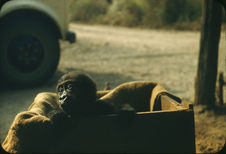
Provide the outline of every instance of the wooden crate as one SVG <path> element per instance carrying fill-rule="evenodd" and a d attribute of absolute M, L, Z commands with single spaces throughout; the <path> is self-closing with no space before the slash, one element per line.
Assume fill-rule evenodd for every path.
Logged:
<path fill-rule="evenodd" d="M 64 152 L 107 153 L 157 153 L 155 152 L 172 153 L 195 153 L 195 146 L 194 113 L 192 104 L 182 103 L 182 104 L 174 100 L 167 96 L 163 95 L 159 101 L 160 107 L 159 111 L 138 112 L 135 116 L 121 117 L 117 115 L 113 115 L 90 117 L 79 119 L 72 129 L 73 133 L 68 133 L 63 140 L 64 143 L 64 147 L 58 147 Z M 67 146 L 65 148 L 65 142 Z"/>

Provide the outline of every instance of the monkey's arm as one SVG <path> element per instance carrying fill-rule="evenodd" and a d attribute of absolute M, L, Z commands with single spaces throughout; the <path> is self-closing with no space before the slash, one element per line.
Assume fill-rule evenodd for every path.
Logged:
<path fill-rule="evenodd" d="M 126 120 L 128 120 L 129 118 L 129 120 L 135 117 L 136 112 L 134 108 L 129 104 L 122 104 L 121 106 L 117 111 L 117 113 L 121 119 Z"/>
<path fill-rule="evenodd" d="M 116 109 L 113 105 L 102 100 L 98 100 L 88 108 L 87 112 L 92 115 L 103 115 L 110 114 L 114 114 L 116 113 Z"/>
<path fill-rule="evenodd" d="M 64 111 L 60 110 L 61 111 L 57 110 L 53 110 L 47 114 L 47 117 L 50 118 L 51 122 L 53 126 L 53 128 L 57 128 L 55 129 L 60 130 L 60 128 L 62 128 L 69 122 L 70 118 Z"/>
<path fill-rule="evenodd" d="M 122 116 L 135 115 L 136 111 L 135 110 L 131 105 L 127 104 L 123 104 L 119 107 L 117 107 L 109 103 L 102 100 L 98 100 L 95 106 L 94 111 L 98 113 L 95 114 L 118 114 Z"/>

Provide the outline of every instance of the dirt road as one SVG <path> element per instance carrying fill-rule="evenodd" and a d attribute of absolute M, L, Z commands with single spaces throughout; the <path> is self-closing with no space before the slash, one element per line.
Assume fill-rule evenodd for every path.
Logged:
<path fill-rule="evenodd" d="M 70 29 L 77 32 L 77 43 L 73 44 L 69 44 L 65 42 L 61 42 L 61 50 L 62 48 L 61 59 L 57 71 L 51 80 L 42 86 L 30 89 L 22 89 L 10 91 L 5 91 L 0 93 L 0 141 L 3 140 L 13 119 L 18 112 L 26 110 L 33 100 L 36 94 L 43 91 L 55 91 L 56 80 L 65 72 L 75 70 L 81 70 L 86 72 L 92 76 L 97 83 L 98 89 L 103 89 L 106 81 L 110 82 L 111 89 L 124 82 L 138 80 L 146 80 L 159 82 L 167 89 L 180 97 L 185 101 L 191 101 L 194 93 L 194 79 L 196 71 L 198 56 L 200 34 L 198 32 L 180 31 L 146 30 L 103 26 L 91 26 L 75 24 L 71 24 Z M 209 139 L 202 136 L 197 139 L 197 151 L 206 152 L 212 152 L 218 150 L 223 144 L 226 138 L 226 124 L 224 124 L 226 120 L 225 115 L 206 114 L 202 114 L 203 119 L 210 115 L 214 121 L 219 120 L 215 124 L 214 128 L 218 130 L 217 134 L 214 132 L 218 142 L 212 141 L 218 145 L 210 144 L 211 147 L 208 151 L 209 145 L 206 145 L 205 139 Z M 196 120 L 198 128 L 197 131 L 201 131 L 206 128 L 201 128 L 199 116 L 197 116 Z M 220 47 L 221 58 L 225 45 L 221 40 Z M 221 61 L 218 68 L 223 69 L 223 65 Z M 198 107 L 196 115 L 199 114 L 200 107 Z M 211 120 L 206 127 L 211 127 Z M 204 134 L 209 135 L 207 129 Z M 219 135 L 223 137 L 218 138 Z M 222 38 L 225 39 L 223 34 Z M 220 126 L 218 127 L 218 122 Z"/>

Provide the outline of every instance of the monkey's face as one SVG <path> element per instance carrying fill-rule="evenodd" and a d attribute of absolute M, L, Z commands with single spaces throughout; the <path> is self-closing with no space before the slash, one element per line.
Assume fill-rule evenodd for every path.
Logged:
<path fill-rule="evenodd" d="M 61 106 L 66 113 L 70 115 L 77 114 L 85 114 L 87 111 L 88 113 L 87 108 L 91 108 L 90 107 L 96 100 L 96 85 L 94 81 L 88 76 L 82 73 L 76 72 L 72 72 L 64 75 L 58 80 L 58 84 L 56 88 L 58 96 L 59 101 L 61 105 Z"/>
<path fill-rule="evenodd" d="M 71 114 L 72 110 L 78 101 L 77 99 L 75 86 L 73 86 L 73 81 L 69 81 L 71 80 L 67 81 L 66 81 L 60 84 L 57 89 L 58 97 L 60 103 L 62 108 L 63 108 L 66 113 Z"/>

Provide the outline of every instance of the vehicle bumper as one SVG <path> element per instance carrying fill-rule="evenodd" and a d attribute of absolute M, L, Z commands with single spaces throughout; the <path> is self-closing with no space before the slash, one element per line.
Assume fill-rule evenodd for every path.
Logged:
<path fill-rule="evenodd" d="M 76 33 L 74 32 L 68 31 L 66 34 L 66 40 L 70 42 L 71 43 L 77 42 L 76 41 Z"/>

